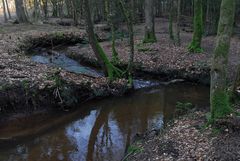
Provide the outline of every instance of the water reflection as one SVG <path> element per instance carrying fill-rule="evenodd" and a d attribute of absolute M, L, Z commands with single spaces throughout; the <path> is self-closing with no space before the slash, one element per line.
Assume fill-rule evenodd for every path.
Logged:
<path fill-rule="evenodd" d="M 68 120 L 64 125 L 55 128 L 43 135 L 37 136 L 32 140 L 29 140 L 23 144 L 7 149 L 0 149 L 0 160 L 13 161 L 20 161 L 24 160 L 35 161 L 42 161 L 48 160 L 53 161 L 60 160 L 83 161 L 91 161 L 95 160 L 97 161 L 120 160 L 125 152 L 125 148 L 129 145 L 134 135 L 138 132 L 142 132 L 150 128 L 161 128 L 166 121 L 173 116 L 175 106 L 177 101 L 186 102 L 190 102 L 198 106 L 207 106 L 209 96 L 207 87 L 188 85 L 182 85 L 161 86 L 156 88 L 140 90 L 127 96 L 120 98 L 113 98 L 86 104 L 84 109 L 76 112 L 76 120 L 73 116 L 71 121 Z M 64 119 L 71 116 L 66 116 L 58 119 Z"/>

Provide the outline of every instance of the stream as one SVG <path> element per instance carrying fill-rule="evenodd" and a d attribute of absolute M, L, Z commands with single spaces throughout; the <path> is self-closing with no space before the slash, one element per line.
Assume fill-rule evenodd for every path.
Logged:
<path fill-rule="evenodd" d="M 4 126 L 0 126 L 0 139 L 24 131 L 28 134 L 33 134 L 26 138 L 19 139 L 5 144 L 0 144 L 0 160 L 3 161 L 61 161 L 65 160 L 72 161 L 114 161 L 121 160 L 127 148 L 137 133 L 143 133 L 148 129 L 161 129 L 167 121 L 174 117 L 176 102 L 191 103 L 197 108 L 206 108 L 209 104 L 209 87 L 187 83 L 179 83 L 166 85 L 156 82 L 140 80 L 135 80 L 135 87 L 137 90 L 122 97 L 113 97 L 100 100 L 93 100 L 83 104 L 79 105 L 78 110 L 62 114 L 57 112 L 49 114 L 40 114 L 36 116 L 13 121 Z M 71 66 L 60 63 L 61 67 L 72 72 L 79 71 L 89 73 L 97 77 L 101 76 L 101 73 L 87 67 L 82 66 L 76 62 L 70 62 Z M 42 58 L 34 56 L 32 59 L 39 62 L 58 66 L 55 60 L 49 61 L 49 57 Z M 42 132 L 36 133 L 36 130 L 47 126 Z M 64 56 L 63 60 L 70 59 Z M 73 63 L 75 67 L 72 67 Z"/>

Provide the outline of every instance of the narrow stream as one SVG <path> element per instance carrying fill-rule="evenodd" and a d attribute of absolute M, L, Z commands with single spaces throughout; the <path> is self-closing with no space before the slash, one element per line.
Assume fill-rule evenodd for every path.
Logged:
<path fill-rule="evenodd" d="M 24 129 L 29 129 L 29 133 L 41 124 L 51 124 L 57 119 L 63 121 L 58 126 L 54 126 L 44 133 L 26 139 L 19 143 L 14 143 L 0 146 L 0 161 L 20 161 L 24 160 L 33 161 L 55 161 L 59 160 L 80 161 L 89 161 L 93 160 L 100 161 L 113 161 L 121 160 L 126 148 L 132 140 L 136 133 L 141 133 L 148 129 L 157 128 L 161 128 L 167 120 L 173 117 L 177 101 L 184 102 L 190 102 L 198 107 L 207 107 L 209 97 L 208 93 L 209 89 L 203 86 L 197 86 L 190 84 L 184 84 L 180 83 L 167 86 L 160 86 L 152 88 L 147 88 L 139 90 L 127 96 L 89 102 L 89 103 L 80 106 L 79 110 L 73 113 L 61 116 L 57 115 L 45 116 L 39 117 L 42 119 L 36 118 L 28 119 L 19 123 L 0 128 L 0 138 L 15 132 L 18 132 Z"/>
<path fill-rule="evenodd" d="M 84 104 L 79 105 L 78 110 L 62 114 L 57 113 L 43 114 L 19 120 L 15 120 L 5 125 L 0 125 L 0 141 L 4 138 L 20 133 L 29 134 L 29 137 L 18 139 L 6 144 L 0 142 L 0 161 L 66 161 L 114 161 L 121 160 L 124 154 L 126 149 L 134 137 L 138 133 L 142 133 L 148 129 L 161 129 L 165 123 L 174 116 L 176 104 L 178 102 L 191 103 L 198 108 L 206 108 L 209 103 L 209 87 L 187 83 L 180 83 L 165 85 L 155 82 L 139 80 L 135 80 L 135 87 L 139 90 L 122 97 L 113 97 L 100 100 L 94 100 Z M 32 60 L 42 63 L 53 65 L 60 66 L 69 71 L 82 73 L 83 72 L 97 77 L 102 74 L 87 67 L 82 66 L 76 62 L 62 55 L 56 59 L 58 63 L 53 59 L 49 61 L 50 57 L 34 56 Z M 40 129 L 45 129 L 40 132 L 35 132 Z M 69 62 L 67 66 L 65 62 Z"/>

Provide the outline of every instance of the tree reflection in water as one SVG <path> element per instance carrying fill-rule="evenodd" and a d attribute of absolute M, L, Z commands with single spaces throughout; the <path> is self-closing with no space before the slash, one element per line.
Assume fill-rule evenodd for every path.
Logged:
<path fill-rule="evenodd" d="M 182 85 L 160 86 L 162 87 L 141 90 L 121 98 L 112 98 L 88 103 L 83 106 L 85 106 L 84 110 L 76 112 L 75 117 L 68 115 L 58 119 L 64 119 L 68 117 L 66 123 L 59 127 L 55 128 L 43 135 L 37 136 L 32 140 L 29 140 L 23 144 L 11 149 L 0 149 L 0 160 L 12 160 L 16 161 L 25 160 L 32 160 L 37 161 L 48 160 L 52 161 L 61 160 L 84 161 L 84 160 L 91 161 L 96 160 L 100 161 L 105 160 L 120 160 L 124 153 L 126 148 L 130 143 L 136 133 L 141 133 L 150 128 L 161 128 L 166 121 L 173 116 L 175 107 L 177 101 L 186 102 L 190 102 L 199 106 L 204 106 L 208 104 L 209 94 L 207 87 L 180 84 Z"/>

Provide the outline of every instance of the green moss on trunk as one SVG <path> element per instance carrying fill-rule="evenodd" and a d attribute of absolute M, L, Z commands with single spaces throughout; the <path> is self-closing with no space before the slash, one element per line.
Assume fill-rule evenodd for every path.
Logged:
<path fill-rule="evenodd" d="M 145 35 L 143 42 L 144 43 L 152 43 L 157 42 L 157 40 L 155 34 L 156 33 L 151 32 L 147 32 Z"/>
<path fill-rule="evenodd" d="M 188 47 L 188 49 L 191 53 L 192 52 L 198 53 L 203 52 L 203 48 L 202 50 L 201 45 L 203 30 L 203 17 L 202 0 L 194 0 L 194 30 L 193 37 L 192 41 Z"/>
<path fill-rule="evenodd" d="M 216 90 L 218 91 L 214 91 L 211 96 L 211 107 L 212 105 L 211 112 L 211 117 L 212 119 L 216 119 L 221 118 L 231 113 L 232 111 L 232 110 L 229 103 L 229 98 L 228 93 L 222 90 Z"/>
<path fill-rule="evenodd" d="M 210 98 L 211 104 L 211 120 L 213 121 L 216 119 L 221 118 L 232 112 L 232 110 L 229 104 L 229 98 L 227 90 L 228 89 L 227 84 L 227 75 L 228 57 L 233 26 L 235 9 L 235 0 L 222 0 L 221 9 L 220 19 L 219 22 L 217 40 L 216 47 L 214 51 L 214 55 L 212 63 L 211 72 L 211 100 Z"/>

